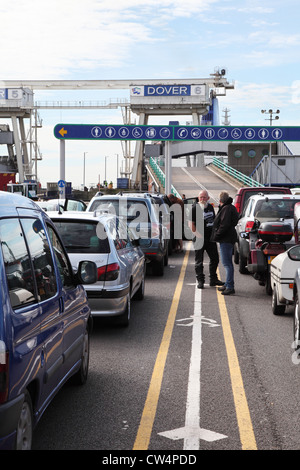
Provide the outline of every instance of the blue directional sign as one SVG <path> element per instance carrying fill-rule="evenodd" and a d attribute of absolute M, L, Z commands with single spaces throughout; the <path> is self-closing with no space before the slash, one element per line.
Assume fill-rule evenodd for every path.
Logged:
<path fill-rule="evenodd" d="M 300 141 L 300 127 L 272 127 L 268 126 L 264 127 L 250 126 L 153 126 L 137 125 L 101 125 L 57 124 L 54 129 L 54 134 L 57 139 L 64 140 L 133 140 L 184 141 L 256 141 Z"/>
<path fill-rule="evenodd" d="M 300 127 L 273 127 L 241 126 L 237 127 L 233 126 L 176 126 L 174 132 L 174 140 L 179 141 L 187 140 L 192 141 L 242 141 L 300 141 Z"/>
<path fill-rule="evenodd" d="M 88 125 L 66 124 L 57 124 L 54 129 L 54 134 L 57 139 L 63 139 L 80 140 L 84 139 L 93 140 L 167 140 L 173 140 L 173 126 L 148 126 L 140 125 L 142 126 L 132 125 Z"/>

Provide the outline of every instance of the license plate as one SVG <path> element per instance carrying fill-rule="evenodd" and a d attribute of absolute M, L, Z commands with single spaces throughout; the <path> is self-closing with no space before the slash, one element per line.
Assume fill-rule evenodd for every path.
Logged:
<path fill-rule="evenodd" d="M 269 265 L 276 256 L 268 256 L 268 263 Z"/>

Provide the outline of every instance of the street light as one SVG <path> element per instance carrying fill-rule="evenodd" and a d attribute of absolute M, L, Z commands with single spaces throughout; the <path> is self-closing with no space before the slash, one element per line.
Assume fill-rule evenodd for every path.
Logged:
<path fill-rule="evenodd" d="M 106 159 L 110 157 L 109 156 L 105 156 L 105 181 L 107 181 L 106 178 Z"/>
<path fill-rule="evenodd" d="M 83 190 L 85 186 L 85 155 L 89 152 L 84 152 L 84 158 L 83 173 Z"/>
<path fill-rule="evenodd" d="M 261 110 L 261 113 L 264 114 L 269 114 L 269 117 L 265 120 L 269 120 L 270 122 L 270 126 L 272 126 L 272 121 L 274 120 L 278 120 L 279 118 L 278 113 L 279 115 L 280 111 L 278 108 L 275 112 L 271 109 L 267 110 Z M 271 171 L 272 145 L 272 141 L 270 141 L 269 144 L 269 173 L 268 177 L 269 181 L 268 185 L 271 186 Z M 274 114 L 274 118 L 273 116 Z"/>

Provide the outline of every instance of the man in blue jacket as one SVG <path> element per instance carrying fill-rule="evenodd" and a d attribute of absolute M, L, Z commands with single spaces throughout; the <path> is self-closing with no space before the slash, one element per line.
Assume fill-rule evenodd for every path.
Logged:
<path fill-rule="evenodd" d="M 219 210 L 214 220 L 212 232 L 211 240 L 220 244 L 220 252 L 221 260 L 226 272 L 226 280 L 224 286 L 219 287 L 218 290 L 222 292 L 223 295 L 231 295 L 235 293 L 234 284 L 234 269 L 232 260 L 234 244 L 237 240 L 237 236 L 235 227 L 238 221 L 238 214 L 234 205 L 232 204 L 233 200 L 226 191 L 222 191 L 219 196 Z"/>

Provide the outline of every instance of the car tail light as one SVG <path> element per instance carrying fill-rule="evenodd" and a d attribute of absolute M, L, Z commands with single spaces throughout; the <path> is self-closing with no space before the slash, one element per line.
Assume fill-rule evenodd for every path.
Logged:
<path fill-rule="evenodd" d="M 118 278 L 120 267 L 118 263 L 114 263 L 99 267 L 97 271 L 98 271 L 98 281 L 110 281 L 115 280 Z"/>
<path fill-rule="evenodd" d="M 8 352 L 2 352 L 0 347 L 0 404 L 6 402 L 8 397 L 9 369 L 9 357 Z M 0 341 L 0 346 L 3 342 Z"/>
<path fill-rule="evenodd" d="M 245 228 L 246 233 L 247 232 L 250 232 L 252 229 L 254 225 L 254 221 L 247 221 Z"/>
<path fill-rule="evenodd" d="M 152 223 L 151 226 L 151 238 L 159 238 L 160 234 L 160 228 L 159 224 L 155 223 Z"/>
<path fill-rule="evenodd" d="M 234 203 L 234 205 L 238 213 L 240 213 L 241 208 L 240 197 L 237 197 Z"/>

